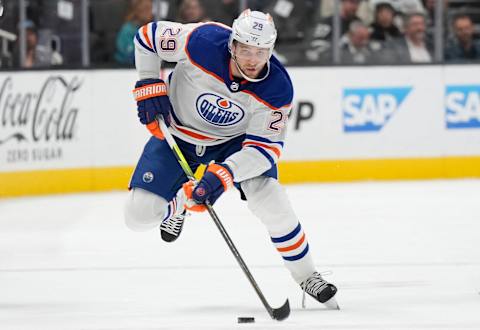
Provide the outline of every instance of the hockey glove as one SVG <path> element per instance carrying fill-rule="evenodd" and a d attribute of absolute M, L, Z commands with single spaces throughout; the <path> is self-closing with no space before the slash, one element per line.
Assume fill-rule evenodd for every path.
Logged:
<path fill-rule="evenodd" d="M 233 174 L 227 164 L 218 164 L 212 163 L 207 168 L 205 173 L 199 182 L 196 184 L 192 181 L 187 182 L 182 186 L 187 197 L 187 201 L 185 206 L 189 211 L 202 212 L 206 210 L 205 202 L 208 201 L 212 206 L 220 196 L 233 185 Z"/>
<path fill-rule="evenodd" d="M 166 125 L 169 126 L 169 119 L 171 109 L 171 105 L 167 93 L 167 88 L 164 81 L 160 79 L 144 79 L 137 82 L 133 91 L 134 96 L 137 103 L 138 116 L 142 124 L 147 125 L 148 130 L 155 136 L 160 139 L 165 139 L 156 119 L 159 115 L 163 115 Z"/>

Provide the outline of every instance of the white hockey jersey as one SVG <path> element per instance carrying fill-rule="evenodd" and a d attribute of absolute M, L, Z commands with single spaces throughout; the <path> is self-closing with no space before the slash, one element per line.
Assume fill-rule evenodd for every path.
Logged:
<path fill-rule="evenodd" d="M 227 158 L 226 162 L 232 170 L 236 183 L 262 174 L 277 163 L 283 149 L 287 119 L 291 108 L 293 89 L 289 76 L 279 61 L 273 55 L 270 60 L 270 73 L 266 79 L 255 83 L 233 77 L 230 65 L 230 54 L 228 48 L 228 41 L 231 31 L 229 27 L 216 23 L 181 24 L 172 22 L 161 21 L 150 23 L 140 28 L 134 39 L 136 68 L 140 79 L 159 78 L 161 60 L 177 63 L 167 82 L 169 98 L 173 107 L 172 114 L 171 133 L 181 139 L 193 144 L 207 146 L 220 144 L 238 136 L 245 135 L 242 149 Z"/>

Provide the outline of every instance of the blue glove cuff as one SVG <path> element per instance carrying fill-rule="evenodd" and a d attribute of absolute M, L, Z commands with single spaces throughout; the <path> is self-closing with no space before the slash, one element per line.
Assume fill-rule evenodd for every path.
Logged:
<path fill-rule="evenodd" d="M 149 78 L 148 79 L 138 80 L 135 85 L 135 88 L 141 87 L 147 85 L 159 83 L 163 83 L 165 82 L 161 79 Z"/>

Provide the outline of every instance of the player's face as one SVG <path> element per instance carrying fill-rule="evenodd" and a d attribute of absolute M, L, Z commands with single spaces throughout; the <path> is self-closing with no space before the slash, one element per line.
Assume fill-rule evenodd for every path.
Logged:
<path fill-rule="evenodd" d="M 233 49 L 233 53 L 236 59 L 238 65 L 245 75 L 251 78 L 257 78 L 264 67 L 269 58 L 269 49 L 265 48 L 261 48 L 236 42 L 232 47 Z"/>

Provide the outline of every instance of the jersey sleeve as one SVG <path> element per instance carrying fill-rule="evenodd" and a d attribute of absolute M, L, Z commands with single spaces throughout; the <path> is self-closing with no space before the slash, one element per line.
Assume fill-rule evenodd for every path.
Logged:
<path fill-rule="evenodd" d="M 159 78 L 160 66 L 162 60 L 170 62 L 177 62 L 181 61 L 187 57 L 185 50 L 185 45 L 191 31 L 197 27 L 201 23 L 189 24 L 182 24 L 174 22 L 163 21 L 149 23 L 139 28 L 134 38 L 135 50 L 135 65 L 140 79 L 155 78 Z"/>
<path fill-rule="evenodd" d="M 267 107 L 259 107 L 254 113 L 249 123 L 247 130 L 245 139 L 242 145 L 242 149 L 228 157 L 225 162 L 232 170 L 235 182 L 240 182 L 260 175 L 274 166 L 275 166 L 282 154 L 286 133 L 288 116 L 291 110 L 291 105 L 289 104 L 277 109 L 271 109 Z"/>

